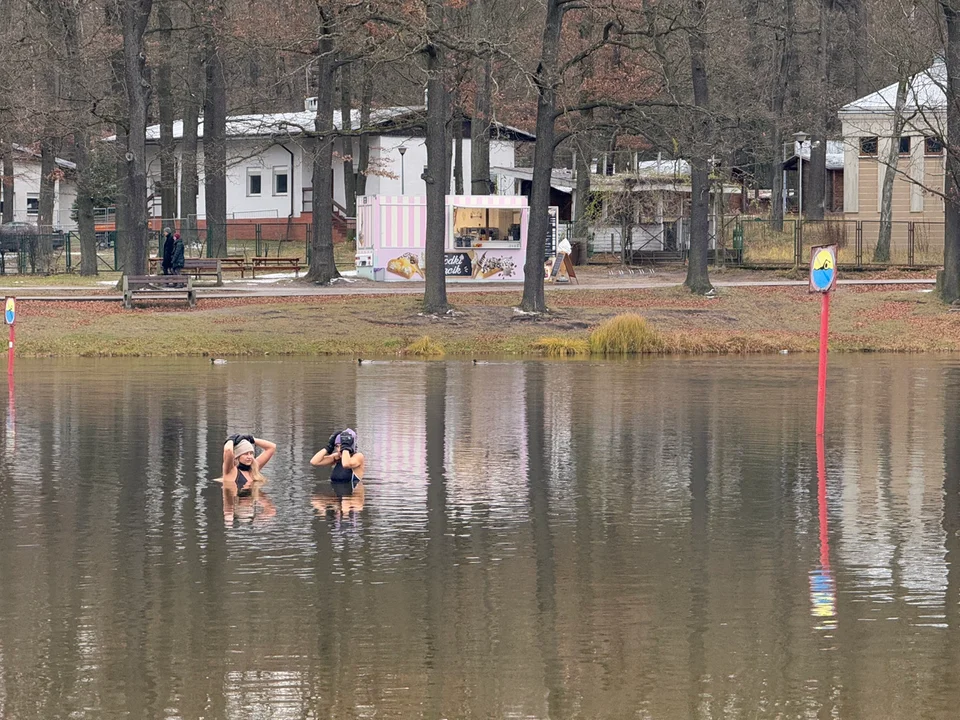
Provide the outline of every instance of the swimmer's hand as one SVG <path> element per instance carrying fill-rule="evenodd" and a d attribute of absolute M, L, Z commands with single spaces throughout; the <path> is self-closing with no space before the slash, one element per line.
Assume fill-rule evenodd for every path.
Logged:
<path fill-rule="evenodd" d="M 336 430 L 329 438 L 326 446 L 326 450 L 328 455 L 333 455 L 335 449 L 336 443 L 336 439 L 340 432 Z"/>

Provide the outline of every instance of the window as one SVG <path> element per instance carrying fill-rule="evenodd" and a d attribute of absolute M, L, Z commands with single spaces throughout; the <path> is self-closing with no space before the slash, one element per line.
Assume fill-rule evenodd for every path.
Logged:
<path fill-rule="evenodd" d="M 274 168 L 273 175 L 273 195 L 284 195 L 288 194 L 288 171 L 286 167 L 281 167 L 279 168 Z"/>
<path fill-rule="evenodd" d="M 925 154 L 930 155 L 941 155 L 943 151 L 943 143 L 940 138 L 931 136 L 925 137 Z"/>
<path fill-rule="evenodd" d="M 908 136 L 901 136 L 899 139 L 899 154 L 904 155 L 910 154 L 911 148 L 911 138 Z"/>
<path fill-rule="evenodd" d="M 258 169 L 247 169 L 247 196 L 260 196 L 262 192 L 262 180 L 261 171 Z"/>
<path fill-rule="evenodd" d="M 28 194 L 26 199 L 27 207 L 27 216 L 37 216 L 39 213 L 39 195 L 35 194 Z"/>
<path fill-rule="evenodd" d="M 874 135 L 869 137 L 860 137 L 860 155 L 877 155 L 878 149 L 878 138 Z"/>

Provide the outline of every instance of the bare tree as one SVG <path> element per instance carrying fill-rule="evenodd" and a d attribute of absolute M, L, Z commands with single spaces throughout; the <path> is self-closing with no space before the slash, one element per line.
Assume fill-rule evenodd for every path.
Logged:
<path fill-rule="evenodd" d="M 171 78 L 173 59 L 181 55 L 174 50 L 173 23 L 168 0 L 157 0 L 157 22 L 160 45 L 156 67 L 156 92 L 159 120 L 159 139 L 160 181 L 158 186 L 160 194 L 162 219 L 171 219 L 179 217 L 179 210 L 177 200 L 177 189 L 174 134 L 173 128 L 176 111 Z"/>
<path fill-rule="evenodd" d="M 898 163 L 900 155 L 900 137 L 905 123 L 904 112 L 909 81 L 903 68 L 898 83 L 895 103 L 891 125 L 890 143 L 887 156 L 884 162 L 884 170 L 880 206 L 880 222 L 877 242 L 873 255 L 873 262 L 889 262 L 890 257 L 893 211 L 893 195 L 894 183 L 898 170 Z"/>
<path fill-rule="evenodd" d="M 425 313 L 435 314 L 444 313 L 449 309 L 446 293 L 446 283 L 444 271 L 444 247 L 446 227 L 446 207 L 445 200 L 450 181 L 447 134 L 446 129 L 449 112 L 449 101 L 444 75 L 443 47 L 436 41 L 444 28 L 444 6 L 440 0 L 426 0 L 426 12 L 427 30 L 422 50 L 427 81 L 427 106 L 426 137 L 427 165 L 423 178 L 425 182 L 427 211 L 425 249 L 426 273 L 423 309 Z"/>
<path fill-rule="evenodd" d="M 333 119 L 334 93 L 338 60 L 336 56 L 335 25 L 336 18 L 332 8 L 318 4 L 318 28 L 316 74 L 317 108 L 315 117 L 312 185 L 313 231 L 310 265 L 307 278 L 318 283 L 328 283 L 339 276 L 333 253 L 332 230 L 332 188 L 333 146 L 336 135 Z"/>
<path fill-rule="evenodd" d="M 557 96 L 562 75 L 559 57 L 564 15 L 575 0 L 547 0 L 540 50 L 540 60 L 533 77 L 537 95 L 536 143 L 533 162 L 528 241 L 524 271 L 524 289 L 520 306 L 523 311 L 541 313 L 546 311 L 544 288 L 544 255 L 549 222 L 550 189 L 556 140 Z"/>
<path fill-rule="evenodd" d="M 960 299 L 960 7 L 955 0 L 940 0 L 946 23 L 946 41 L 945 56 L 947 76 L 946 98 L 947 102 L 947 140 L 946 147 L 944 255 L 944 268 L 939 276 L 937 285 L 939 293 L 944 302 L 953 303 Z"/>
<path fill-rule="evenodd" d="M 214 257 L 225 257 L 227 253 L 227 214 L 226 183 L 227 165 L 226 142 L 227 92 L 226 66 L 224 59 L 223 39 L 217 34 L 216 29 L 224 24 L 226 10 L 224 0 L 217 0 L 207 6 L 208 15 L 205 19 L 204 30 L 204 63 L 206 81 L 204 98 L 203 133 L 204 183 L 208 255 Z"/>
<path fill-rule="evenodd" d="M 708 272 L 709 226 L 709 200 L 710 188 L 708 155 L 713 138 L 713 119 L 710 114 L 710 102 L 707 69 L 707 16 L 705 0 L 690 0 L 691 15 L 688 39 L 690 54 L 694 109 L 694 138 L 691 162 L 691 214 L 690 243 L 687 274 L 685 284 L 693 293 L 704 294 L 712 290 Z"/>
<path fill-rule="evenodd" d="M 127 202 L 125 236 L 124 240 L 127 247 L 125 273 L 130 274 L 144 274 L 147 270 L 148 247 L 147 186 L 145 143 L 150 90 L 146 68 L 146 54 L 144 50 L 144 36 L 151 13 L 153 0 L 119 0 L 119 10 L 123 41 L 123 75 L 125 90 L 125 113 L 129 123 L 125 139 L 126 151 L 124 156 L 125 170 L 123 184 Z"/>

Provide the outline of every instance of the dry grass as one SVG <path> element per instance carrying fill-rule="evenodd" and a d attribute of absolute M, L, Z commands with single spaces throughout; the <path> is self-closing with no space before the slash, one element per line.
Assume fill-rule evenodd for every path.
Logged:
<path fill-rule="evenodd" d="M 597 354 L 637 354 L 658 353 L 664 351 L 665 343 L 662 334 L 651 326 L 643 317 L 633 313 L 626 313 L 607 320 L 591 333 L 589 343 L 591 352 Z"/>
<path fill-rule="evenodd" d="M 543 337 L 533 342 L 532 349 L 547 357 L 554 357 L 558 358 L 583 356 L 590 354 L 590 345 L 589 341 L 579 338 L 557 337 Z"/>
<path fill-rule="evenodd" d="M 427 336 L 423 336 L 409 345 L 403 350 L 403 354 L 419 357 L 442 357 L 446 353 L 443 345 Z"/>
<path fill-rule="evenodd" d="M 820 298 L 799 287 L 721 288 L 716 298 L 707 299 L 676 288 L 649 290 L 569 290 L 547 294 L 553 312 L 536 319 L 519 319 L 513 309 L 520 297 L 518 293 L 457 293 L 457 316 L 443 319 L 421 316 L 422 295 L 341 295 L 283 298 L 218 299 L 202 298 L 195 309 L 187 310 L 183 303 L 156 304 L 125 312 L 118 302 L 63 302 L 21 301 L 18 305 L 18 354 L 24 356 L 117 356 L 330 354 L 374 357 L 413 352 L 414 345 L 441 346 L 447 356 L 506 356 L 579 354 L 591 329 L 610 336 L 612 347 L 641 348 L 640 352 L 675 353 L 735 353 L 816 352 L 818 341 Z M 951 312 L 930 292 L 907 286 L 839 287 L 832 300 L 830 346 L 832 351 L 960 351 L 960 312 Z M 625 312 L 642 321 L 644 340 L 614 342 L 607 321 Z M 347 332 L 331 332 L 331 322 L 348 327 Z"/>

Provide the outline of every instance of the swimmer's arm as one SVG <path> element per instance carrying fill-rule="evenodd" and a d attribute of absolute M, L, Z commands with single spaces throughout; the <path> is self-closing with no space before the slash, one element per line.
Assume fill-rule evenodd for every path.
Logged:
<path fill-rule="evenodd" d="M 341 457 L 341 462 L 343 467 L 349 469 L 355 469 L 362 466 L 364 458 L 362 453 L 351 453 L 347 450 L 343 450 Z"/>
<path fill-rule="evenodd" d="M 264 451 L 256 458 L 259 469 L 262 469 L 273 456 L 276 449 L 276 444 L 270 441 L 258 438 L 254 438 L 255 445 Z"/>
<path fill-rule="evenodd" d="M 227 440 L 223 448 L 223 460 L 222 471 L 224 479 L 234 470 L 234 444 L 232 440 Z"/>
<path fill-rule="evenodd" d="M 310 464 L 318 467 L 334 465 L 336 461 L 335 456 L 327 453 L 327 449 L 323 448 L 312 457 L 310 461 Z"/>
<path fill-rule="evenodd" d="M 223 511 L 224 523 L 226 527 L 232 527 L 234 518 L 236 495 L 235 491 L 224 484 L 222 493 L 223 499 Z"/>

